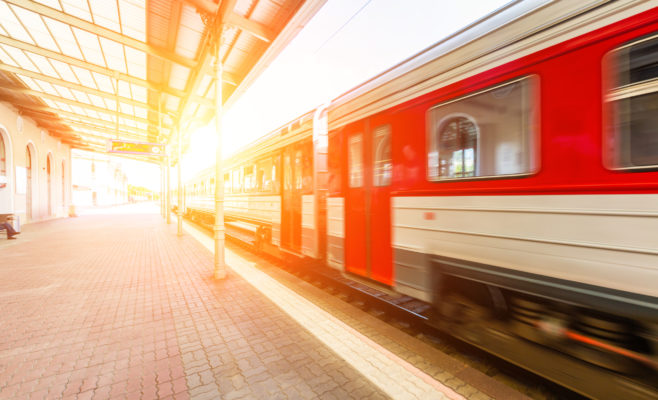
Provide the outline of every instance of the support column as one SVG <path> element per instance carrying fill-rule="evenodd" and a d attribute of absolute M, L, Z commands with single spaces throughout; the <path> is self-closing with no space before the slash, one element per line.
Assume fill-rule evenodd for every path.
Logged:
<path fill-rule="evenodd" d="M 171 225 L 171 196 L 170 173 L 170 159 L 168 155 L 165 158 L 166 169 L 165 167 L 166 175 L 165 181 L 166 183 L 166 194 L 165 201 L 166 223 Z"/>
<path fill-rule="evenodd" d="M 165 205 L 165 198 L 166 194 L 165 189 L 165 166 L 164 157 L 160 164 L 160 202 L 161 214 L 164 219 L 166 210 Z"/>
<path fill-rule="evenodd" d="M 215 107 L 216 105 L 215 119 L 217 140 L 216 149 L 215 190 L 215 223 L 213 228 L 215 245 L 214 264 L 214 275 L 215 279 L 224 279 L 226 276 L 226 271 L 224 251 L 225 247 L 225 233 L 223 204 L 224 200 L 224 178 L 222 164 L 222 118 L 223 114 L 222 93 L 222 76 L 223 68 L 221 56 L 221 45 L 218 40 L 216 44 L 216 54 L 214 66 L 215 86 Z"/>
<path fill-rule="evenodd" d="M 166 155 L 163 153 L 160 165 L 161 175 L 160 185 L 161 187 L 160 201 L 162 217 L 166 219 L 166 211 L 167 213 L 166 204 L 166 186 L 165 179 L 166 159 Z M 159 95 L 158 97 L 158 138 L 162 138 L 162 124 L 161 101 Z"/>
<path fill-rule="evenodd" d="M 177 169 L 178 191 L 177 221 L 177 233 L 179 237 L 183 235 L 182 223 L 183 211 L 183 198 L 182 175 L 182 133 L 178 124 L 177 123 L 178 142 L 177 151 L 178 155 L 177 160 Z"/>

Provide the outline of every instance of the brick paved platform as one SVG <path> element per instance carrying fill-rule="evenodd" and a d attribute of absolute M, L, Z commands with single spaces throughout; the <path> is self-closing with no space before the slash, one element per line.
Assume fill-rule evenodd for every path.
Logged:
<path fill-rule="evenodd" d="M 24 226 L 23 233 L 16 241 L 0 241 L 0 398 L 89 398 L 308 399 L 387 398 L 458 399 L 462 396 L 308 301 L 229 251 L 227 257 L 232 268 L 226 281 L 212 280 L 212 254 L 190 234 L 177 238 L 174 225 L 167 226 L 154 209 L 139 205 L 102 210 L 77 218 L 51 221 Z M 473 388 L 470 398 L 488 398 Z"/>

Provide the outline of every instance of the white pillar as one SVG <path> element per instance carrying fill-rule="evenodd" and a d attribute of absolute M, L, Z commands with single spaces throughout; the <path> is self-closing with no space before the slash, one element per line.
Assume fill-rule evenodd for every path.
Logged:
<path fill-rule="evenodd" d="M 171 196 L 170 173 L 170 159 L 168 155 L 165 158 L 165 164 L 166 166 L 165 171 L 166 175 L 165 182 L 166 186 L 165 188 L 166 192 L 165 203 L 166 220 L 167 224 L 171 224 Z"/>
<path fill-rule="evenodd" d="M 167 166 L 166 163 L 166 155 L 162 153 L 162 157 L 160 165 L 161 176 L 160 185 L 161 190 L 160 193 L 160 199 L 161 211 L 162 217 L 166 219 L 166 211 L 167 213 L 166 204 L 166 191 L 165 170 Z M 158 137 L 161 138 L 162 136 L 162 124 L 161 101 L 158 96 Z"/>
<path fill-rule="evenodd" d="M 178 191 L 177 222 L 177 234 L 182 237 L 183 233 L 182 227 L 183 207 L 183 197 L 182 174 L 182 133 L 179 126 L 177 126 L 178 139 L 177 154 L 178 152 L 177 163 L 177 169 Z"/>
<path fill-rule="evenodd" d="M 166 195 L 165 180 L 165 170 L 166 166 L 164 156 L 160 163 L 160 198 L 160 202 L 161 214 L 164 219 L 166 216 L 165 199 Z"/>
<path fill-rule="evenodd" d="M 216 57 L 214 66 L 215 86 L 215 98 L 216 112 L 215 119 L 217 139 L 216 152 L 215 187 L 215 223 L 213 228 L 215 245 L 214 266 L 214 275 L 215 279 L 224 279 L 226 276 L 226 271 L 224 251 L 225 241 L 224 212 L 223 208 L 224 196 L 224 189 L 222 159 L 222 77 L 223 67 L 220 52 L 221 46 L 219 42 L 216 45 Z"/>

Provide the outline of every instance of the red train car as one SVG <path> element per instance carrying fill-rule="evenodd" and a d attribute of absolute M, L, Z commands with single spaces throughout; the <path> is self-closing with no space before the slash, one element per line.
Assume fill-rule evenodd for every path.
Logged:
<path fill-rule="evenodd" d="M 239 152 L 225 164 L 226 232 L 268 252 L 314 258 L 352 277 L 358 277 L 435 305 L 430 320 L 447 332 L 594 398 L 658 398 L 658 10 L 655 1 L 564 1 L 530 0 L 513 2 L 332 101 L 327 107 L 310 112 Z M 208 196 L 215 191 L 212 168 L 187 184 L 186 212 L 211 219 L 214 209 Z"/>
<path fill-rule="evenodd" d="M 329 133 L 328 263 L 336 268 L 391 286 L 397 291 L 433 303 L 443 324 L 456 323 L 448 329 L 474 343 L 488 342 L 487 326 L 493 326 L 604 368 L 625 373 L 648 366 L 655 378 L 658 337 L 658 14 L 655 2 L 585 2 L 515 2 L 334 100 L 328 109 Z M 487 349 L 504 354 L 504 345 L 487 344 Z"/>

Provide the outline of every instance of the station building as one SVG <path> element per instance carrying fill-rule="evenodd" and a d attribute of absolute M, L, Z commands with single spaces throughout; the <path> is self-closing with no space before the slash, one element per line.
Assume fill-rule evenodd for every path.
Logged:
<path fill-rule="evenodd" d="M 71 198 L 71 147 L 36 124 L 34 120 L 19 113 L 10 103 L 0 102 L 0 214 L 14 214 L 21 223 L 34 222 L 67 215 L 67 208 Z"/>

